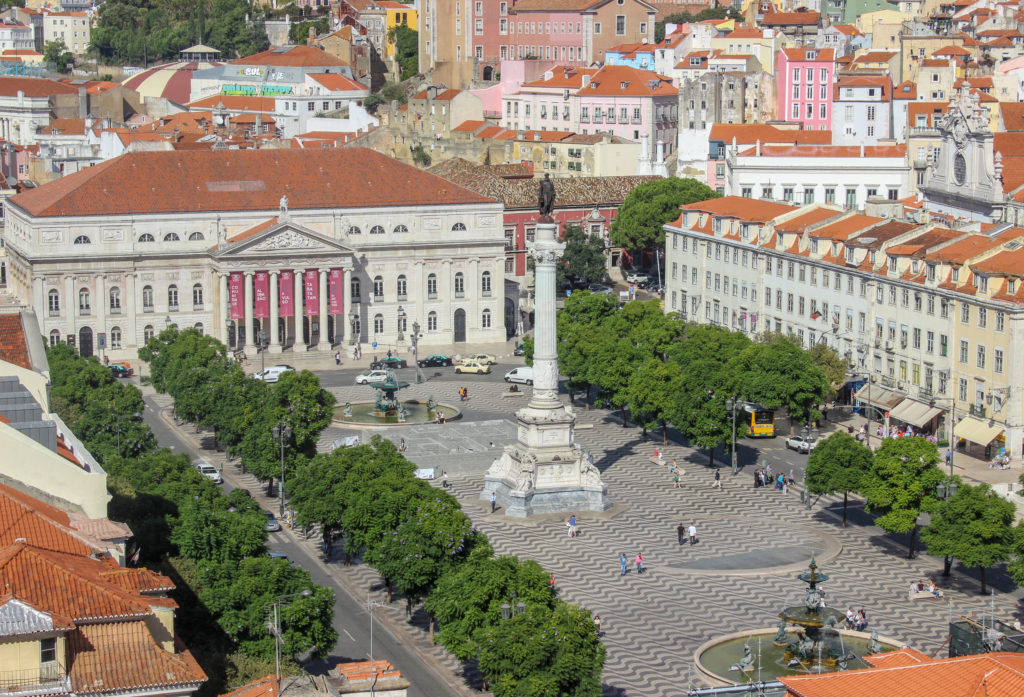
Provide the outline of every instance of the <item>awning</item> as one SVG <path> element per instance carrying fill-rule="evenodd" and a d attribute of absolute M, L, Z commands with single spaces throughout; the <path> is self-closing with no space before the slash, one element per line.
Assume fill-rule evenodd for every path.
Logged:
<path fill-rule="evenodd" d="M 890 412 L 890 419 L 894 419 L 914 426 L 920 428 L 942 413 L 943 410 L 911 398 L 904 399 L 904 400 Z"/>
<path fill-rule="evenodd" d="M 954 435 L 980 445 L 985 446 L 989 445 L 994 438 L 1004 429 L 997 425 L 990 425 L 984 421 L 969 416 L 962 419 L 954 428 Z"/>
<path fill-rule="evenodd" d="M 868 403 L 885 411 L 890 411 L 906 398 L 905 394 L 879 386 L 880 385 L 868 383 L 858 390 L 855 395 L 855 399 Z"/>

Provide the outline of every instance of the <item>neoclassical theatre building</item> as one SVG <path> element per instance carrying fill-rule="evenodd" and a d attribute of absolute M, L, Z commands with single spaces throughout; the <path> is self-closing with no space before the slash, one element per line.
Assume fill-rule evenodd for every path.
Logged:
<path fill-rule="evenodd" d="M 368 149 L 352 147 L 340 149 L 277 149 L 149 152 L 130 153 L 7 199 L 5 236 L 9 260 L 9 287 L 36 310 L 49 343 L 72 342 L 83 355 L 102 354 L 114 359 L 135 357 L 138 347 L 166 326 L 197 327 L 252 355 L 260 342 L 270 351 L 329 351 L 336 344 L 407 348 L 414 322 L 420 324 L 420 345 L 505 341 L 507 314 L 504 277 L 505 254 L 501 204 Z"/>

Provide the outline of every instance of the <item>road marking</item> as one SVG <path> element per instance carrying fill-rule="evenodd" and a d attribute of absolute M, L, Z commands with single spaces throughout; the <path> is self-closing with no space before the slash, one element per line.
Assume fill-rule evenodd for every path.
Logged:
<path fill-rule="evenodd" d="M 343 629 L 344 634 L 348 637 L 348 639 L 354 643 L 355 643 L 355 639 L 354 638 L 347 630 L 348 629 Z"/>

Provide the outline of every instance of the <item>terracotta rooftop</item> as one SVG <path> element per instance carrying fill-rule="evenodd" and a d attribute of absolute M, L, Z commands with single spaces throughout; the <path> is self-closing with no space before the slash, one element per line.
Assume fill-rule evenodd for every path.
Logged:
<path fill-rule="evenodd" d="M 712 125 L 709 140 L 722 141 L 730 145 L 735 137 L 737 144 L 753 144 L 760 140 L 762 144 L 831 144 L 832 138 L 831 131 L 804 130 L 798 129 L 785 129 L 766 124 L 727 124 L 717 123 Z"/>
<path fill-rule="evenodd" d="M 99 551 L 85 542 L 71 528 L 71 520 L 67 514 L 32 497 L 0 483 L 0 547 L 7 547 L 22 539 L 34 547 L 74 555 L 89 556 Z"/>
<path fill-rule="evenodd" d="M 792 61 L 834 62 L 834 49 L 795 48 L 785 48 L 781 50 L 791 62 Z M 810 51 L 815 53 L 815 58 L 808 59 L 806 54 Z"/>
<path fill-rule="evenodd" d="M 1005 243 L 1006 240 L 998 238 L 991 238 L 985 235 L 968 235 L 967 237 L 935 250 L 929 250 L 928 255 L 929 261 L 942 262 L 948 262 L 953 261 L 962 262 L 994 249 Z"/>
<path fill-rule="evenodd" d="M 229 61 L 234 64 L 286 67 L 326 67 L 347 66 L 347 62 L 316 47 L 304 45 L 297 45 L 271 49 L 243 58 Z"/>
<path fill-rule="evenodd" d="M 449 89 L 440 91 L 433 97 L 433 101 L 449 101 L 461 92 L 460 90 L 452 89 Z M 414 100 L 424 100 L 428 99 L 428 90 L 423 90 L 409 99 Z"/>
<path fill-rule="evenodd" d="M 467 132 L 471 133 L 486 125 L 487 122 L 483 120 L 468 120 L 463 122 L 451 130 L 458 132 Z"/>
<path fill-rule="evenodd" d="M 628 66 L 606 65 L 592 76 L 589 84 L 576 93 L 582 97 L 637 96 L 659 97 L 664 96 L 678 96 L 678 88 L 673 86 L 671 78 L 649 71 L 642 70 Z"/>
<path fill-rule="evenodd" d="M 592 76 L 598 72 L 598 68 L 587 68 L 568 66 L 556 66 L 550 69 L 551 77 L 541 76 L 540 78 L 523 83 L 522 87 L 542 87 L 560 89 L 578 89 L 582 87 L 584 76 Z"/>
<path fill-rule="evenodd" d="M 876 225 L 885 219 L 854 213 L 834 222 L 826 224 L 814 230 L 811 237 L 844 241 L 849 240 L 852 236 Z"/>
<path fill-rule="evenodd" d="M 235 211 L 277 211 L 281 197 L 286 194 L 293 210 L 401 206 L 426 206 L 488 203 L 488 199 L 423 171 L 368 149 L 351 146 L 343 148 L 148 152 L 128 153 L 10 198 L 6 203 L 39 217 L 144 214 L 162 212 Z"/>
<path fill-rule="evenodd" d="M 333 91 L 353 91 L 369 93 L 369 88 L 344 75 L 333 73 L 319 73 L 310 75 L 312 79 L 325 87 Z"/>
<path fill-rule="evenodd" d="M 222 695 L 219 697 L 275 697 L 277 694 L 277 677 L 274 675 L 267 675 L 267 676 L 257 679 L 243 686 Z"/>
<path fill-rule="evenodd" d="M 809 227 L 835 217 L 842 215 L 841 211 L 822 207 L 813 209 L 782 222 L 776 224 L 776 230 L 783 232 L 803 232 Z M 817 235 L 812 231 L 811 236 L 816 237 Z"/>
<path fill-rule="evenodd" d="M 32 369 L 21 316 L 20 312 L 11 312 L 9 313 L 0 313 L 0 360 L 28 369 Z"/>
<path fill-rule="evenodd" d="M 855 238 L 848 241 L 848 245 L 871 249 L 880 249 L 884 243 L 918 226 L 914 223 L 876 218 L 879 224 L 873 227 L 867 232 L 863 232 Z M 861 217 L 869 219 L 870 215 Z"/>
<path fill-rule="evenodd" d="M 861 157 L 861 146 L 817 145 L 762 145 L 760 157 L 815 157 L 824 158 Z M 863 146 L 863 157 L 891 158 L 903 158 L 906 153 L 906 146 L 902 144 L 886 145 Z M 739 153 L 739 156 L 751 157 L 756 156 L 756 147 Z"/>
<path fill-rule="evenodd" d="M 79 88 L 68 83 L 39 78 L 11 77 L 0 77 L 0 96 L 16 96 L 20 91 L 27 97 L 35 98 L 44 97 L 60 94 L 77 94 Z"/>
<path fill-rule="evenodd" d="M 762 25 L 768 26 L 809 25 L 817 25 L 820 21 L 820 12 L 804 11 L 806 12 L 765 12 L 763 18 Z"/>
<path fill-rule="evenodd" d="M 681 207 L 682 210 L 699 211 L 708 213 L 714 216 L 730 217 L 753 222 L 766 222 L 776 217 L 798 209 L 794 206 L 770 201 L 751 199 L 735 196 L 726 196 L 688 204 Z M 672 224 L 679 225 L 681 221 L 681 217 Z"/>

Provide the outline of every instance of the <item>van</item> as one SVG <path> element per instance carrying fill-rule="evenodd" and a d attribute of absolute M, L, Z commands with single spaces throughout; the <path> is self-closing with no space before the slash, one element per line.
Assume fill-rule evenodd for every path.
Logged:
<path fill-rule="evenodd" d="M 287 372 L 294 372 L 294 368 L 287 365 L 275 365 L 266 368 L 253 374 L 253 378 L 269 383 L 277 383 L 281 375 Z"/>
<path fill-rule="evenodd" d="M 505 374 L 504 379 L 506 383 L 519 383 L 532 386 L 534 378 L 532 366 L 523 366 L 514 369 Z"/>

